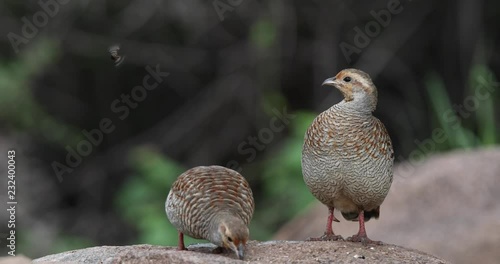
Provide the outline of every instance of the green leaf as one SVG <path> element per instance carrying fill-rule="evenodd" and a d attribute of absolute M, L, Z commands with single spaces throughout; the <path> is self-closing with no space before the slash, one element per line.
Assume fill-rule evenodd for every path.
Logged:
<path fill-rule="evenodd" d="M 425 80 L 427 91 L 428 92 L 432 108 L 439 124 L 448 136 L 448 146 L 451 148 L 470 148 L 476 145 L 476 140 L 473 133 L 472 133 L 463 127 L 458 120 L 462 120 L 455 113 L 446 91 L 445 86 L 441 78 L 436 73 L 431 73 L 426 76 Z"/>
<path fill-rule="evenodd" d="M 476 65 L 471 68 L 469 80 L 469 85 L 471 94 L 469 100 L 473 100 L 477 102 L 477 109 L 476 114 L 478 129 L 478 135 L 483 145 L 493 145 L 497 143 L 497 133 L 495 125 L 494 106 L 494 96 L 493 92 L 498 88 L 499 84 L 495 76 L 491 70 L 484 65 Z"/>

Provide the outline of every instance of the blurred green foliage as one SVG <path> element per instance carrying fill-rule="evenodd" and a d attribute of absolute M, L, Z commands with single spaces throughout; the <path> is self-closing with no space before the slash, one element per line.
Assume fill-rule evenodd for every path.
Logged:
<path fill-rule="evenodd" d="M 500 143 L 498 136 L 499 132 L 496 128 L 494 103 L 496 94 L 494 92 L 500 87 L 492 87 L 498 81 L 492 71 L 484 65 L 476 65 L 471 69 L 469 81 L 469 92 L 473 94 L 482 86 L 489 86 L 492 91 L 486 99 L 481 101 L 478 105 L 478 108 L 476 112 L 477 126 L 478 131 L 477 132 L 481 145 L 491 145 Z"/>
<path fill-rule="evenodd" d="M 41 136 L 51 142 L 63 145 L 77 143 L 83 137 L 74 128 L 53 118 L 37 101 L 34 97 L 32 89 L 33 84 L 43 72 L 46 67 L 58 60 L 58 45 L 55 41 L 44 38 L 40 38 L 30 46 L 30 48 L 20 53 L 18 59 L 4 63 L 0 63 L 0 105 L 2 105 L 2 111 L 0 111 L 0 120 L 4 120 L 11 130 L 18 132 L 28 132 L 37 136 Z"/>
<path fill-rule="evenodd" d="M 290 134 L 283 142 L 279 149 L 267 154 L 262 161 L 262 165 L 260 177 L 263 185 L 260 202 L 256 204 L 256 211 L 251 225 L 254 239 L 263 240 L 269 239 L 280 227 L 284 223 L 291 219 L 310 204 L 314 199 L 309 191 L 303 181 L 301 166 L 301 157 L 304 135 L 307 129 L 314 119 L 317 114 L 308 112 L 295 112 L 296 117 L 291 121 Z"/>
<path fill-rule="evenodd" d="M 438 146 L 443 150 L 449 149 L 453 147 L 460 148 L 469 148 L 473 146 L 475 141 L 473 133 L 459 123 L 460 118 L 453 112 L 451 115 L 455 121 L 451 122 L 444 113 L 453 109 L 451 102 L 446 92 L 444 83 L 440 77 L 433 72 L 426 77 L 426 85 L 432 107 L 439 126 L 444 129 L 445 132 L 449 139 Z"/>
<path fill-rule="evenodd" d="M 122 213 L 123 218 L 131 224 L 137 227 L 139 232 L 138 243 L 142 243 L 174 245 L 177 243 L 177 230 L 169 223 L 165 213 L 164 204 L 170 187 L 175 180 L 185 169 L 181 167 L 174 162 L 166 158 L 160 153 L 148 147 L 138 147 L 129 153 L 129 160 L 136 174 L 131 175 L 118 192 L 115 202 L 118 211 Z M 186 243 L 192 242 L 190 238 L 186 238 Z"/>
<path fill-rule="evenodd" d="M 431 73 L 426 76 L 425 82 L 431 105 L 434 116 L 432 127 L 441 127 L 445 132 L 448 139 L 443 142 L 437 144 L 437 150 L 442 151 L 460 148 L 470 148 L 485 145 L 491 145 L 500 143 L 497 138 L 498 133 L 495 122 L 494 111 L 495 90 L 498 90 L 498 84 L 493 72 L 483 65 L 476 65 L 471 68 L 469 76 L 469 88 L 466 94 L 464 101 L 456 104 L 452 104 L 442 79 L 435 73 Z"/>
<path fill-rule="evenodd" d="M 260 19 L 251 27 L 250 38 L 251 42 L 255 44 L 259 49 L 269 49 L 276 41 L 277 33 L 275 24 L 267 19 Z"/>

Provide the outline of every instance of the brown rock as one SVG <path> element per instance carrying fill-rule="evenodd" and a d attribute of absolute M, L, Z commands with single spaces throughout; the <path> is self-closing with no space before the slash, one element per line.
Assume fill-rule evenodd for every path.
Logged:
<path fill-rule="evenodd" d="M 245 262 L 252 263 L 432 263 L 446 263 L 446 262 L 424 253 L 392 245 L 365 247 L 358 243 L 329 241 L 325 242 L 283 241 L 274 241 L 264 242 L 250 241 L 247 247 Z M 173 247 L 146 245 L 122 246 L 105 246 L 82 249 L 46 256 L 32 261 L 36 263 L 46 263 L 57 262 L 72 263 L 76 262 L 81 263 L 244 263 L 236 258 L 232 252 L 217 254 L 210 253 L 216 247 L 211 244 L 199 244 L 190 246 L 188 251 L 180 251 Z"/>
<path fill-rule="evenodd" d="M 500 148 L 468 151 L 462 151 L 433 156 L 427 160 L 413 166 L 409 163 L 398 164 L 395 168 L 394 183 L 381 209 L 381 219 L 367 223 L 370 238 L 424 251 L 456 263 L 496 263 L 500 257 L 500 231 L 500 203 Z M 275 235 L 274 239 L 286 239 L 297 240 L 322 234 L 324 227 L 324 216 L 328 212 L 326 206 L 316 202 L 302 215 L 288 223 Z M 345 220 L 339 216 L 340 223 L 334 223 L 334 230 L 345 237 L 354 234 L 357 229 L 357 224 Z"/>

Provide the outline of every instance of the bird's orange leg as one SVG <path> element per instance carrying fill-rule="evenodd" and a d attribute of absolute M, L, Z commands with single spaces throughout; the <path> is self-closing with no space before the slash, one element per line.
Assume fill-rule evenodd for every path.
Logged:
<path fill-rule="evenodd" d="M 339 222 L 339 220 L 335 218 L 334 214 L 334 210 L 333 206 L 331 209 L 329 206 L 329 215 L 327 221 L 326 230 L 323 236 L 322 236 L 318 238 L 310 238 L 307 240 L 312 241 L 330 241 L 343 240 L 343 238 L 339 235 L 335 235 L 332 229 L 332 221 Z"/>
<path fill-rule="evenodd" d="M 184 244 L 183 233 L 179 231 L 178 234 L 178 250 L 187 250 L 187 249 Z"/>
<path fill-rule="evenodd" d="M 366 232 L 364 221 L 364 211 L 360 211 L 358 218 L 359 222 L 359 229 L 358 234 L 354 235 L 353 236 L 348 238 L 347 241 L 356 242 L 360 242 L 364 245 L 371 244 L 375 244 L 380 245 L 383 243 L 379 241 L 374 241 L 368 238 Z"/>

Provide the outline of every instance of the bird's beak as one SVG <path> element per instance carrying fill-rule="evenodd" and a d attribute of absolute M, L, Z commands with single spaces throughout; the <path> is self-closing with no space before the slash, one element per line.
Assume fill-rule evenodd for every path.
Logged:
<path fill-rule="evenodd" d="M 334 86 L 336 82 L 334 81 L 336 81 L 336 77 L 332 77 L 327 79 L 322 83 L 322 87 L 324 85 Z"/>
<path fill-rule="evenodd" d="M 241 243 L 238 245 L 237 252 L 238 258 L 241 260 L 243 260 L 244 256 L 244 251 L 245 247 L 243 243 Z"/>

